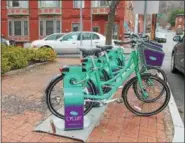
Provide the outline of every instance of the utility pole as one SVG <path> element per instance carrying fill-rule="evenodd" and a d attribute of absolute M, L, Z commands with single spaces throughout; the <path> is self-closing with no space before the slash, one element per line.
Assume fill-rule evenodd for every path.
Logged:
<path fill-rule="evenodd" d="M 151 40 L 154 40 L 155 38 L 155 32 L 157 19 L 157 14 L 152 14 L 152 21 L 151 34 Z"/>
<path fill-rule="evenodd" d="M 135 28 L 134 32 L 137 33 L 138 33 L 138 14 L 136 14 L 135 17 L 135 27 L 134 30 Z"/>
<path fill-rule="evenodd" d="M 80 3 L 80 46 L 82 46 L 82 33 L 83 27 L 82 14 L 82 2 L 84 1 L 81 0 Z"/>
<path fill-rule="evenodd" d="M 146 29 L 147 15 L 147 0 L 145 0 L 144 5 L 144 24 L 143 35 L 147 34 L 146 33 Z"/>

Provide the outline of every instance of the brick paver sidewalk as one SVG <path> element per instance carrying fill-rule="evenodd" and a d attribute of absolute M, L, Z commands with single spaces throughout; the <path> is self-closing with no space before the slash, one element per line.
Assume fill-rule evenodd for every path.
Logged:
<path fill-rule="evenodd" d="M 2 84 L 2 142 L 75 142 L 75 140 L 54 136 L 44 133 L 38 133 L 32 131 L 36 124 L 40 121 L 44 119 L 49 112 L 45 103 L 44 97 L 44 90 L 47 84 L 52 77 L 59 73 L 57 68 L 63 63 L 75 64 L 79 62 L 75 59 L 58 59 L 56 63 L 48 64 L 31 70 L 18 75 L 14 75 L 7 77 L 3 77 Z M 93 131 L 90 136 L 88 140 L 90 142 L 164 142 L 168 141 L 167 137 L 165 133 L 164 115 L 165 113 L 163 112 L 157 115 L 150 117 L 140 117 L 136 116 L 126 109 L 125 104 L 110 103 L 99 125 Z M 121 93 L 119 89 L 116 95 L 120 97 Z"/>

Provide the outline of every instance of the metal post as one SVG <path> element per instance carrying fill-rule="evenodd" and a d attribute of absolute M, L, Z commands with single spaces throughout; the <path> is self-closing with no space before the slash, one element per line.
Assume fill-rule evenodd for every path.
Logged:
<path fill-rule="evenodd" d="M 144 5 L 144 25 L 143 34 L 146 34 L 146 29 L 147 15 L 147 0 L 145 0 Z"/>
<path fill-rule="evenodd" d="M 138 33 L 138 14 L 136 14 L 135 17 L 135 28 L 134 32 L 137 33 Z"/>
<path fill-rule="evenodd" d="M 91 3 L 90 10 L 91 22 L 91 33 L 93 30 L 92 26 L 93 27 L 92 21 L 93 22 L 92 7 L 92 3 L 95 1 L 90 1 Z M 91 35 L 91 48 L 92 46 L 92 33 Z"/>
<path fill-rule="evenodd" d="M 81 0 L 80 3 L 80 46 L 82 46 L 82 35 L 83 25 L 82 21 L 83 23 L 82 18 L 82 2 L 84 1 Z"/>

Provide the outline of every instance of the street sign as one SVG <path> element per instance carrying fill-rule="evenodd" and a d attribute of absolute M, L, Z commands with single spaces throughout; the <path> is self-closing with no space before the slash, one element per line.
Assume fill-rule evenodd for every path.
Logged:
<path fill-rule="evenodd" d="M 148 14 L 152 14 L 160 12 L 159 11 L 159 1 L 149 1 L 147 0 L 147 8 L 146 13 Z M 145 5 L 145 1 L 133 1 L 134 7 L 134 14 L 144 14 Z"/>

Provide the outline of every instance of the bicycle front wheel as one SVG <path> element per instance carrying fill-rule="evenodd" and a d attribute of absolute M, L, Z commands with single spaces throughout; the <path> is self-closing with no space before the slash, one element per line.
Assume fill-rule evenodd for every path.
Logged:
<path fill-rule="evenodd" d="M 54 80 L 53 79 L 47 88 L 46 91 L 46 102 L 49 109 L 51 113 L 58 117 L 59 118 L 63 119 L 65 118 L 64 109 L 64 96 L 63 85 L 63 81 L 64 75 L 60 74 L 62 75 L 58 75 Z M 91 81 L 89 81 L 88 80 L 87 85 L 84 89 L 84 91 L 87 93 L 85 94 L 90 94 L 95 95 L 95 90 Z M 84 100 L 84 113 L 85 115 L 92 109 L 93 105 L 93 103 L 91 102 L 85 102 Z"/>
<path fill-rule="evenodd" d="M 160 96 L 162 96 L 164 92 L 165 89 L 161 89 L 161 91 L 158 96 L 154 97 L 156 98 L 151 98 L 146 100 L 142 98 L 142 94 L 141 91 L 138 86 L 139 86 L 136 81 L 133 85 L 133 88 L 135 93 L 138 98 L 139 99 L 143 101 L 144 102 L 154 102 L 160 98 Z M 163 81 L 167 82 L 167 78 L 165 72 L 161 69 L 156 67 L 148 66 L 147 67 L 147 73 L 151 74 L 152 75 L 162 79 Z M 148 86 L 152 86 L 154 85 L 150 85 L 150 81 L 148 78 L 145 82 L 145 84 L 148 84 Z"/>
<path fill-rule="evenodd" d="M 141 75 L 141 77 L 144 88 L 143 90 L 148 94 L 148 98 L 147 96 L 144 101 L 142 100 L 138 99 L 137 95 L 133 91 L 133 85 L 138 83 L 137 77 L 135 77 L 128 81 L 125 85 L 122 91 L 122 97 L 126 107 L 133 113 L 137 115 L 144 116 L 149 116 L 154 115 L 160 112 L 165 109 L 165 108 L 168 104 L 170 99 L 170 90 L 167 84 L 161 79 L 155 76 L 147 74 L 143 74 L 145 75 Z M 163 89 L 164 90 L 163 95 L 159 96 L 161 97 L 154 101 L 156 102 L 145 102 L 145 101 L 150 100 L 156 98 L 157 95 L 157 98 L 160 92 L 161 94 L 161 89 Z M 144 84 L 146 80 L 147 82 L 149 79 L 154 83 L 153 86 L 147 86 Z M 143 82 L 144 80 L 144 83 Z"/>
<path fill-rule="evenodd" d="M 153 75 L 158 77 L 165 81 L 166 83 L 167 81 L 167 77 L 164 71 L 160 68 L 151 66 L 147 66 L 147 71 Z"/>

